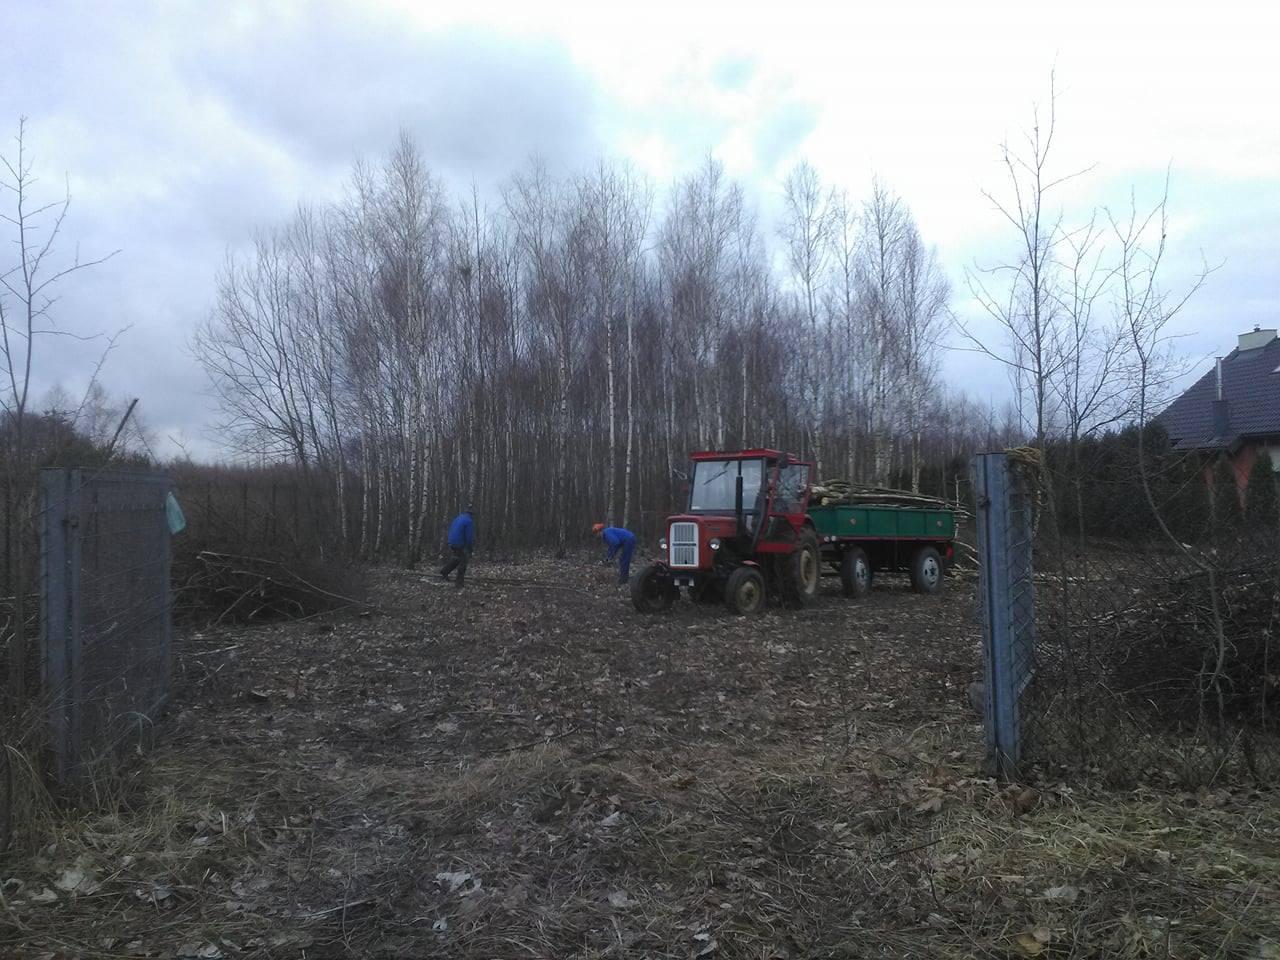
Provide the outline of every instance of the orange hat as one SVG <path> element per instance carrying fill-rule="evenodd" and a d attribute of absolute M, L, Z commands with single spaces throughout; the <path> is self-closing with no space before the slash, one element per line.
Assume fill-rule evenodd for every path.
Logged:
<path fill-rule="evenodd" d="M 606 528 L 603 523 L 595 523 L 592 527 L 593 533 L 599 533 Z"/>

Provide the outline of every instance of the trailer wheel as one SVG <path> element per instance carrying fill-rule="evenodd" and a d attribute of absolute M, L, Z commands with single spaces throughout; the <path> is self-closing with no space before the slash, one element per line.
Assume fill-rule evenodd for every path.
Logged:
<path fill-rule="evenodd" d="M 840 566 L 841 579 L 844 595 L 851 598 L 863 598 L 870 592 L 872 580 L 872 570 L 865 550 L 859 547 L 852 547 L 844 551 Z"/>
<path fill-rule="evenodd" d="M 738 614 L 749 615 L 757 613 L 762 609 L 765 599 L 765 585 L 763 576 L 755 568 L 744 566 L 733 571 L 727 582 L 725 590 L 725 600 L 730 610 Z"/>
<path fill-rule="evenodd" d="M 912 587 L 916 592 L 926 594 L 938 594 L 943 587 L 944 565 L 938 550 L 931 546 L 925 546 L 918 549 L 913 556 L 910 571 Z"/>
<path fill-rule="evenodd" d="M 781 578 L 784 597 L 788 605 L 794 607 L 804 607 L 817 596 L 821 571 L 821 561 L 818 541 L 812 530 L 806 529 L 801 533 L 795 550 L 781 562 Z"/>
<path fill-rule="evenodd" d="M 630 587 L 632 600 L 636 610 L 642 613 L 652 614 L 664 612 L 671 608 L 676 598 L 677 590 L 671 579 L 669 572 L 662 564 L 655 563 L 644 566 L 632 579 Z"/>

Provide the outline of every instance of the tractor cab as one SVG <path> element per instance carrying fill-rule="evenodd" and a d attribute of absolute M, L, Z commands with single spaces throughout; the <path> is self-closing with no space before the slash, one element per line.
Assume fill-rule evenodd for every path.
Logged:
<path fill-rule="evenodd" d="M 780 451 L 760 448 L 731 452 L 711 451 L 692 453 L 686 512 L 667 518 L 666 535 L 658 541 L 662 559 L 643 570 L 633 583 L 633 602 L 643 613 L 667 609 L 682 588 L 696 601 L 724 600 L 741 612 L 755 612 L 772 593 L 800 606 L 816 593 L 819 567 L 818 541 L 807 516 L 812 465 Z"/>

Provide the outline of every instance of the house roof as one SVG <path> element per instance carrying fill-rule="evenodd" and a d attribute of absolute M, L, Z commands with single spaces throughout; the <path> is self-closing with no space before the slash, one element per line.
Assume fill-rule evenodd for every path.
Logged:
<path fill-rule="evenodd" d="M 1222 396 L 1227 408 L 1226 431 L 1215 430 L 1216 371 L 1212 368 L 1154 419 L 1164 427 L 1176 450 L 1234 448 L 1242 439 L 1280 435 L 1280 338 L 1274 338 L 1263 346 L 1243 351 L 1237 349 L 1222 360 Z"/>

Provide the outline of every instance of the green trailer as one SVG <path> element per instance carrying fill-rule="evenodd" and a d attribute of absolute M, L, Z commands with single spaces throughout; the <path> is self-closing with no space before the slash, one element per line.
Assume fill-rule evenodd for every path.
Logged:
<path fill-rule="evenodd" d="M 956 522 L 954 511 L 943 508 L 870 503 L 866 504 L 838 504 L 809 507 L 808 517 L 818 538 L 822 559 L 840 572 L 845 595 L 861 597 L 870 590 L 876 571 L 895 570 L 908 572 L 914 589 L 923 593 L 938 593 L 953 556 Z"/>

